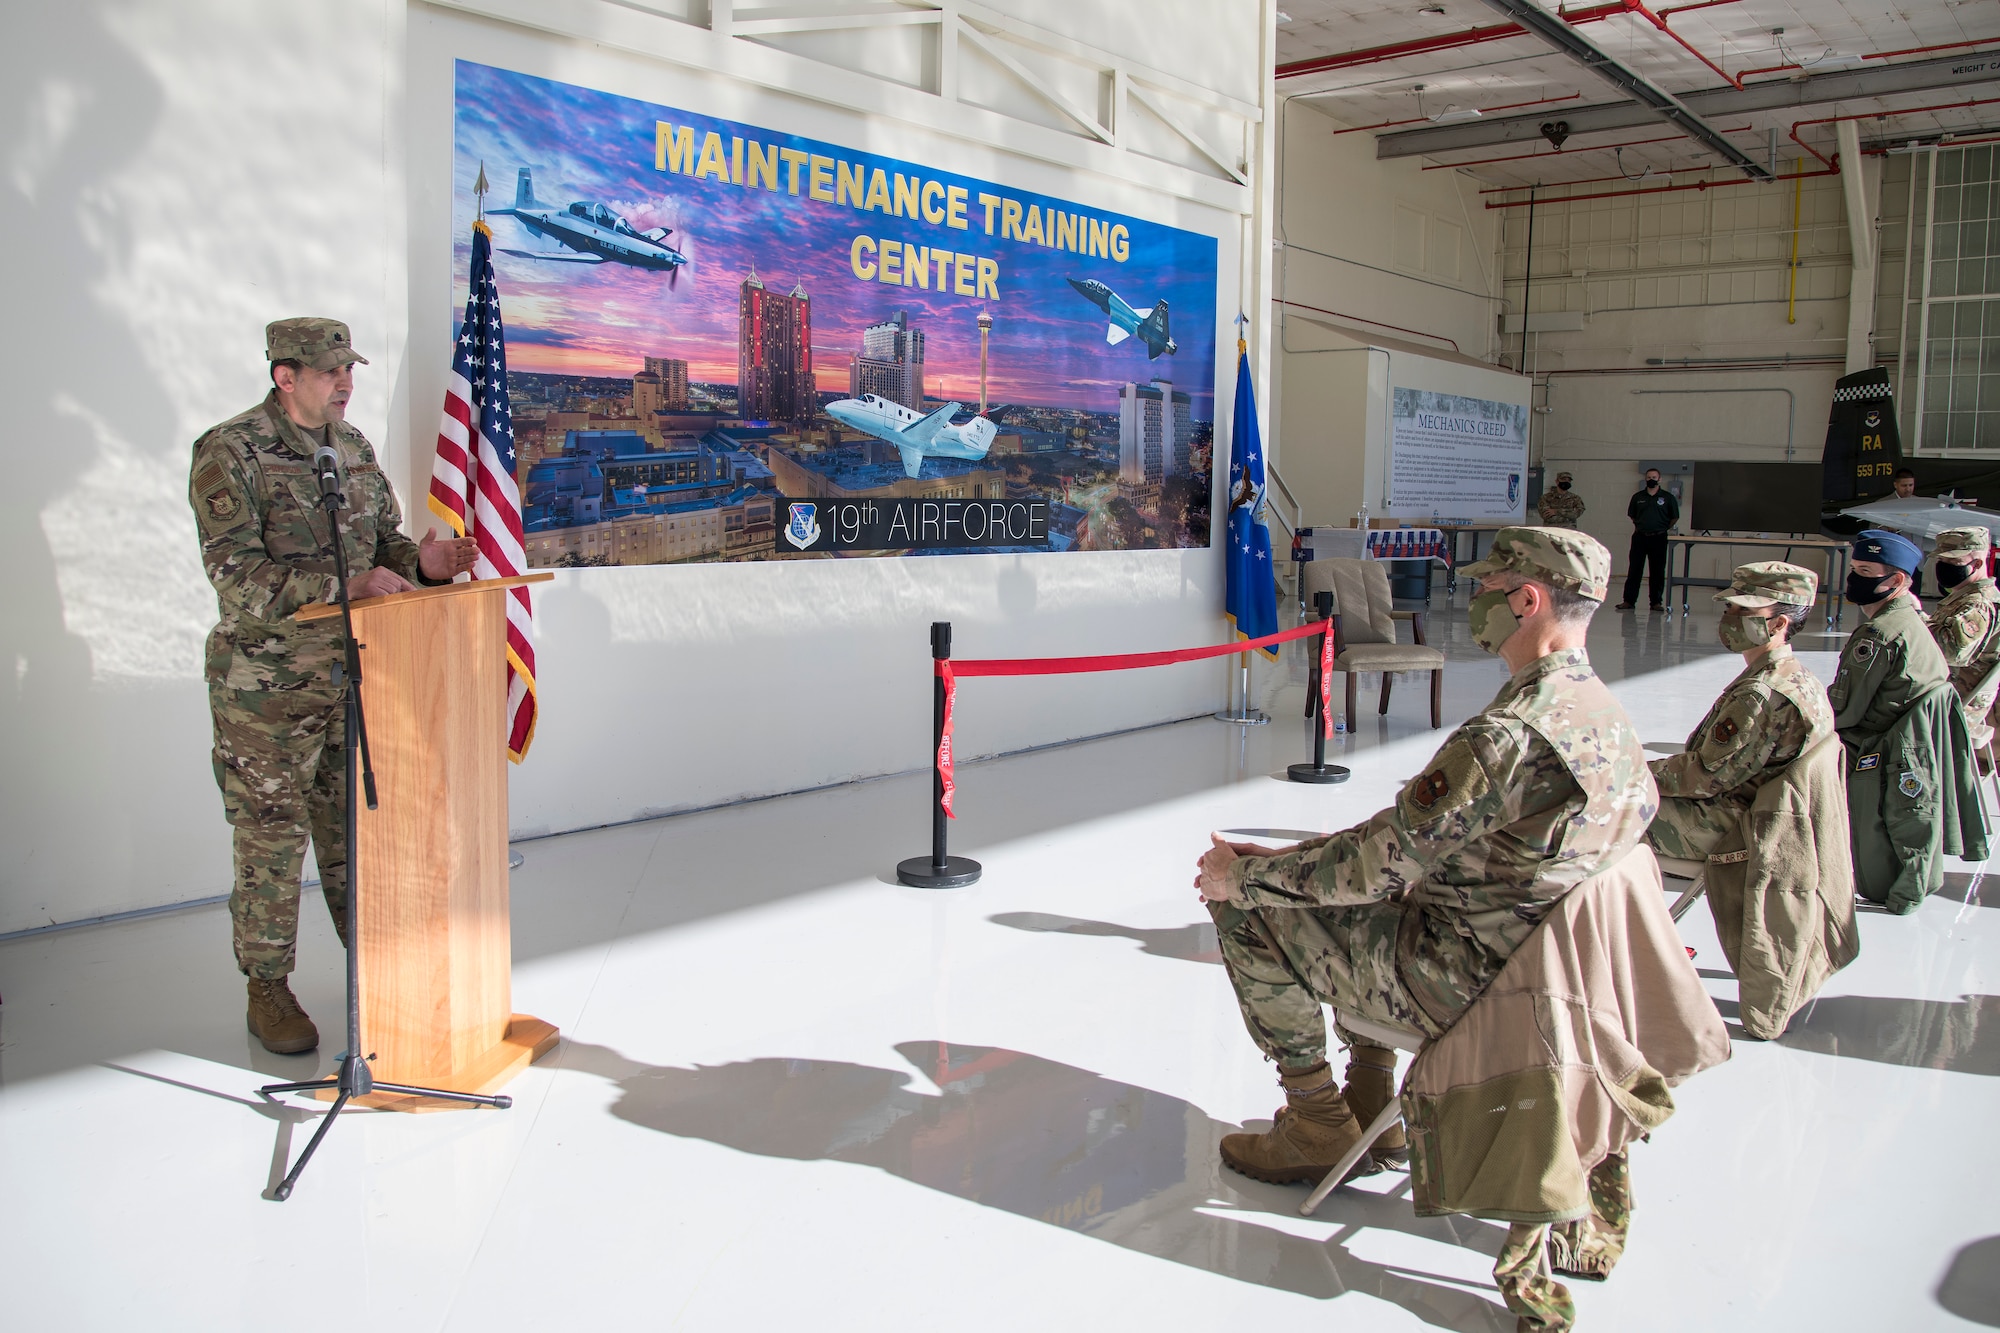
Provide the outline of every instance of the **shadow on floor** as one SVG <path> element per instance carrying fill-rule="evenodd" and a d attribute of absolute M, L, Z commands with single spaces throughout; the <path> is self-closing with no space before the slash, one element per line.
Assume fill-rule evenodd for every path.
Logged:
<path fill-rule="evenodd" d="M 1145 954 L 1184 961 L 1221 964 L 1221 957 L 1213 924 L 1205 922 L 1170 928 L 1138 928 L 1065 916 L 1032 912 L 1000 913 L 987 918 L 995 924 L 1021 931 L 1130 939 L 1139 944 Z"/>
<path fill-rule="evenodd" d="M 1946 872 L 1944 881 L 1936 896 L 1973 906 L 1995 907 L 2000 905 L 2000 900 L 1994 893 L 1994 886 L 1984 885 L 1985 876 L 1983 872 Z"/>
<path fill-rule="evenodd" d="M 1468 1280 L 1361 1260 L 1346 1243 L 1362 1229 L 1396 1231 L 1491 1258 L 1504 1240 L 1505 1227 L 1468 1218 L 1417 1219 L 1404 1196 L 1343 1188 L 1325 1203 L 1319 1217 L 1342 1228 L 1325 1244 L 1288 1233 L 1302 1191 L 1255 1184 L 1227 1174 L 1215 1153 L 1220 1135 L 1234 1129 L 1180 1099 L 1018 1051 L 914 1040 L 896 1049 L 942 1091 L 941 1097 L 913 1089 L 909 1072 L 836 1061 L 774 1058 L 692 1069 L 641 1065 L 604 1046 L 564 1043 L 563 1065 L 612 1080 L 622 1092 L 612 1114 L 637 1126 L 772 1158 L 837 1161 L 878 1169 L 929 1189 L 1222 1276 L 1324 1300 L 1359 1291 L 1400 1306 L 1437 1329 L 1502 1331 L 1515 1326 L 1492 1290 L 1477 1294 Z"/>
<path fill-rule="evenodd" d="M 1793 1021 L 1778 1043 L 1798 1049 L 1889 1064 L 1992 1076 L 2000 1075 L 2000 996 L 1968 995 L 1951 1002 L 1868 996 L 1819 997 Z"/>
<path fill-rule="evenodd" d="M 1991 1236 L 1969 1243 L 1957 1252 L 1935 1291 L 1937 1302 L 1947 1311 L 1971 1323 L 2000 1328 L 2000 1236 Z"/>

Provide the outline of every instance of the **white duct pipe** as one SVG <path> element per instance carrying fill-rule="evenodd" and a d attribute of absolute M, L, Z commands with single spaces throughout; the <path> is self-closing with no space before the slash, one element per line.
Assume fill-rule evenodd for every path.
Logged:
<path fill-rule="evenodd" d="M 1872 332 L 1875 306 L 1877 253 L 1875 242 L 1875 221 L 1879 199 L 1880 161 L 1865 158 L 1860 147 L 1857 122 L 1849 120 L 1836 124 L 1839 161 L 1852 260 L 1844 374 L 1851 374 L 1873 366 Z"/>

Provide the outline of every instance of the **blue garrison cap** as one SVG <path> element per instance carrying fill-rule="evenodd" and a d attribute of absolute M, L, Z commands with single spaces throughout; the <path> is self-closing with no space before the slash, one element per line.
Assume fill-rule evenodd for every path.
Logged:
<path fill-rule="evenodd" d="M 1893 532 L 1879 529 L 1868 529 L 1859 533 L 1853 542 L 1853 559 L 1880 563 L 1914 576 L 1923 561 L 1921 549 L 1907 538 Z"/>

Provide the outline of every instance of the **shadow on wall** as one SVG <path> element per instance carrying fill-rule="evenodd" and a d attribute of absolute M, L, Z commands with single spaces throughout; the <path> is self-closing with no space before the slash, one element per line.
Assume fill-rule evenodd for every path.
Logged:
<path fill-rule="evenodd" d="M 8 924 L 19 926 L 128 906 L 144 864 L 187 860 L 161 851 L 187 835 L 175 827 L 185 804 L 159 798 L 160 771 L 145 761 L 163 743 L 189 746 L 189 766 L 204 766 L 208 725 L 199 708 L 200 682 L 176 683 L 169 699 L 154 690 L 94 691 L 92 650 L 71 627 L 44 517 L 92 472 L 129 463 L 106 452 L 109 441 L 151 441 L 174 416 L 164 388 L 149 375 L 133 330 L 97 295 L 125 281 L 119 262 L 144 240 L 106 199 L 110 182 L 142 153 L 164 107 L 162 87 L 107 26 L 97 5 L 36 6 L 33 39 L 8 42 L 0 52 L 0 140 L 8 144 L 12 167 L 0 181 L 9 309 L 17 321 L 6 370 L 10 413 L 5 486 L 0 488 L 0 563 L 8 572 L 7 594 L 0 598 L 0 752 L 8 757 L 0 784 L 0 896 L 9 902 Z M 226 887 L 226 858 L 216 884 L 163 884 L 155 871 L 145 901 L 166 901 Z M 102 514 L 87 540 L 100 556 L 116 556 L 123 524 Z"/>
<path fill-rule="evenodd" d="M 775 1159 L 836 1161 L 880 1170 L 929 1189 L 1225 1277 L 1323 1300 L 1358 1291 L 1397 1304 L 1435 1328 L 1501 1331 L 1515 1325 L 1497 1300 L 1462 1289 L 1500 1248 L 1505 1226 L 1463 1217 L 1417 1220 L 1400 1190 L 1389 1195 L 1344 1188 L 1327 1201 L 1320 1216 L 1340 1229 L 1324 1244 L 1283 1231 L 1263 1219 L 1295 1216 L 1299 1190 L 1263 1186 L 1226 1174 L 1215 1151 L 1220 1135 L 1234 1129 L 1180 1099 L 1018 1051 L 914 1040 L 895 1049 L 943 1093 L 915 1091 L 905 1071 L 834 1061 L 775 1058 L 688 1069 L 638 1064 L 603 1046 L 564 1043 L 562 1065 L 612 1080 L 621 1091 L 611 1113 L 633 1125 Z M 1345 1243 L 1364 1229 L 1396 1231 L 1481 1256 L 1464 1277 L 1437 1281 L 1355 1256 Z"/>
<path fill-rule="evenodd" d="M 1990 1327 L 2000 1327 L 2000 1236 L 1991 1236 L 1967 1244 L 1957 1252 L 1934 1293 L 1939 1305 L 1949 1312 L 1972 1323 Z"/>

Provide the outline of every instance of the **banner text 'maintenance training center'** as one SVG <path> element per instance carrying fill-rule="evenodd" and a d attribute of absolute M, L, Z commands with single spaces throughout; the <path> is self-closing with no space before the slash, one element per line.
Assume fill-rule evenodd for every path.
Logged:
<path fill-rule="evenodd" d="M 983 226 L 983 235 L 1125 263 L 1131 251 L 1127 226 L 1078 213 L 922 177 L 798 149 L 710 131 L 699 135 L 695 127 L 656 121 L 654 169 L 746 189 L 760 189 L 821 203 L 970 233 Z M 959 250 L 956 246 L 920 246 L 898 239 L 857 234 L 849 245 L 849 269 L 856 280 L 944 292 L 998 302 L 1001 298 L 999 261 Z"/>

